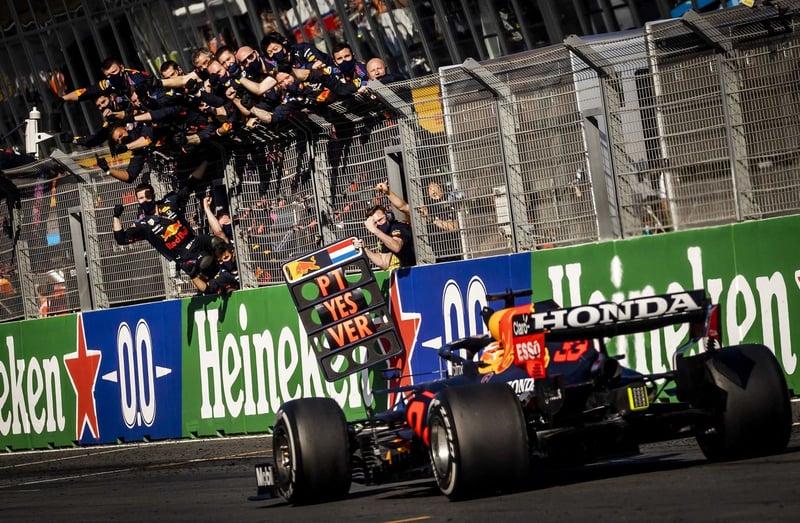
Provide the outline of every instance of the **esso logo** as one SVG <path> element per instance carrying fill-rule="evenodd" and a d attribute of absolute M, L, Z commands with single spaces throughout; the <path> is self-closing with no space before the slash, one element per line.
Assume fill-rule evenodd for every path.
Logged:
<path fill-rule="evenodd" d="M 519 342 L 515 343 L 515 350 L 520 361 L 525 361 L 541 358 L 541 347 L 537 339 L 536 341 Z"/>

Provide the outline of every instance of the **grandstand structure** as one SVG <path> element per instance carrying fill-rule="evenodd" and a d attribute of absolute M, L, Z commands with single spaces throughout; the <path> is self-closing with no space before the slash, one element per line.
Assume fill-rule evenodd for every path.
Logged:
<path fill-rule="evenodd" d="M 800 20 L 800 0 L 784 0 L 700 14 L 691 10 L 678 19 L 648 22 L 640 29 L 602 35 L 569 37 L 557 44 L 486 60 L 467 59 L 428 74 L 388 85 L 370 82 L 368 92 L 280 125 L 267 125 L 234 134 L 216 144 L 224 175 L 213 183 L 226 188 L 243 288 L 281 284 L 280 267 L 284 261 L 350 235 L 370 239 L 363 226 L 367 206 L 387 202 L 374 189 L 384 179 L 408 200 L 418 262 L 435 263 L 634 237 L 798 213 L 800 209 L 800 41 L 795 30 Z M 6 233 L 0 237 L 0 266 L 13 291 L 0 295 L 0 322 L 37 317 L 36 287 L 44 281 L 59 290 L 51 313 L 96 309 L 194 295 L 191 284 L 146 244 L 120 247 L 113 242 L 111 227 L 113 204 L 134 201 L 131 187 L 101 174 L 93 160 L 98 150 L 41 152 L 39 162 L 3 171 L 19 192 L 19 207 L 8 205 Z M 169 190 L 171 170 L 169 158 L 148 166 L 159 195 Z M 200 231 L 205 227 L 199 203 L 193 198 L 187 216 Z"/>
<path fill-rule="evenodd" d="M 590 35 L 640 27 L 649 21 L 668 17 L 677 0 L 536 0 L 78 0 L 7 0 L 0 9 L 0 134 L 7 142 L 21 144 L 21 134 L 14 129 L 23 124 L 33 105 L 43 113 L 43 125 L 57 127 L 76 136 L 93 134 L 103 122 L 90 103 L 67 108 L 59 122 L 48 109 L 57 94 L 88 85 L 100 78 L 99 64 L 107 57 L 119 57 L 127 67 L 158 74 L 162 62 L 174 60 L 190 71 L 192 55 L 197 49 L 248 45 L 256 47 L 264 35 L 274 29 L 299 41 L 306 41 L 329 53 L 337 40 L 350 42 L 356 58 L 365 62 L 373 57 L 381 57 L 392 71 L 413 78 L 437 72 L 440 67 L 461 63 L 469 57 L 481 61 L 562 42 L 564 35 Z"/>

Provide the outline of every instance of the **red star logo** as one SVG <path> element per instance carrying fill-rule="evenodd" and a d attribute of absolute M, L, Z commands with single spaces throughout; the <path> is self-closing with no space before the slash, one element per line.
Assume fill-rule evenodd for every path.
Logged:
<path fill-rule="evenodd" d="M 398 383 L 391 385 L 404 386 L 413 384 L 413 380 L 411 374 L 410 364 L 416 343 L 421 317 L 419 313 L 407 312 L 403 311 L 400 293 L 398 288 L 396 272 L 393 271 L 390 276 L 390 313 L 399 333 L 400 338 L 405 351 L 392 360 L 393 366 L 401 371 L 401 377 Z M 393 405 L 396 399 L 393 394 L 389 404 Z"/>
<path fill-rule="evenodd" d="M 99 440 L 99 433 L 95 399 L 94 395 L 96 380 L 99 372 L 101 357 L 100 350 L 87 350 L 82 318 L 80 313 L 77 318 L 77 352 L 65 354 L 63 358 L 74 390 L 76 394 L 76 437 L 79 441 L 82 437 L 86 424 L 95 440 Z"/>

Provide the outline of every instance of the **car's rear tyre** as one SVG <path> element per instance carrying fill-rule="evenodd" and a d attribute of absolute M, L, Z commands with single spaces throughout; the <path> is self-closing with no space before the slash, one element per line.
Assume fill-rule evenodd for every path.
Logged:
<path fill-rule="evenodd" d="M 753 344 L 728 347 L 710 355 L 705 364 L 708 378 L 714 385 L 710 387 L 713 416 L 709 422 L 696 427 L 698 443 L 705 456 L 712 461 L 737 459 L 779 452 L 787 446 L 791 431 L 792 416 L 790 400 L 784 373 L 772 352 L 766 346 Z"/>
<path fill-rule="evenodd" d="M 295 504 L 313 503 L 343 498 L 349 491 L 351 480 L 349 442 L 347 424 L 343 412 L 333 399 L 325 398 L 304 398 L 290 401 L 282 405 L 277 414 L 273 432 L 273 449 L 275 460 L 275 479 L 278 492 L 288 501 Z"/>
<path fill-rule="evenodd" d="M 529 451 L 525 420 L 518 398 L 507 384 L 501 383 L 449 387 L 439 392 L 429 407 L 430 452 L 435 478 L 442 493 L 452 499 L 459 499 L 519 486 L 526 478 L 529 472 Z"/>

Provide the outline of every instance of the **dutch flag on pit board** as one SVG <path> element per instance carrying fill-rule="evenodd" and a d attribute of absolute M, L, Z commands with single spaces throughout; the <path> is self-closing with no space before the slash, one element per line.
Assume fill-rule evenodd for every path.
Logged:
<path fill-rule="evenodd" d="M 352 258 L 357 254 L 351 239 L 347 241 L 338 243 L 327 248 L 327 251 L 330 257 L 332 264 L 336 264 L 342 261 Z"/>

